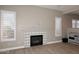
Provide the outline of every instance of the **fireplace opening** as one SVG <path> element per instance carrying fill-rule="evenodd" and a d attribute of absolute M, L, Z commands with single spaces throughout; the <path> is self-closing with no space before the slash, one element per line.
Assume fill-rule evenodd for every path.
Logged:
<path fill-rule="evenodd" d="M 44 44 L 43 43 L 43 35 L 33 35 L 31 36 L 30 37 L 30 46 L 35 46 Z"/>

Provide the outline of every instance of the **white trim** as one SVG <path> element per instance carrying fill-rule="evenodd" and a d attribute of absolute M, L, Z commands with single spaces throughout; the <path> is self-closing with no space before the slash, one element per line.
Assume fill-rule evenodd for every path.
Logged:
<path fill-rule="evenodd" d="M 49 44 L 50 44 L 62 42 L 62 40 L 58 40 L 60 41 L 53 41 L 46 43 Z"/>
<path fill-rule="evenodd" d="M 14 47 L 10 48 L 0 49 L 0 53 L 1 52 L 12 50 L 16 49 L 25 48 L 24 46 L 20 46 L 18 47 Z M 53 41 L 46 43 L 49 44 L 50 44 L 62 42 L 62 40 L 58 40 L 60 41 Z M 46 45 L 46 44 L 45 43 L 45 45 Z"/>
<path fill-rule="evenodd" d="M 0 49 L 0 53 L 1 52 L 12 50 L 17 49 L 24 48 L 24 46 L 20 46 L 18 47 L 14 47 L 10 48 Z"/>

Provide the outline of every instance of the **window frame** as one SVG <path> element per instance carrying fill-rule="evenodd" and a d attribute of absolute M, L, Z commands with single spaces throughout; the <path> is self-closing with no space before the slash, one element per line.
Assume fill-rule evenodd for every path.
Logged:
<path fill-rule="evenodd" d="M 62 17 L 60 16 L 55 16 L 55 36 L 58 37 L 62 36 Z M 58 32 L 57 25 L 58 27 L 57 21 L 56 23 L 57 19 L 58 17 L 60 20 L 60 24 L 59 22 L 60 28 L 59 34 Z"/>
<path fill-rule="evenodd" d="M 79 20 L 77 19 L 72 19 L 72 29 L 73 28 L 79 29 L 78 23 L 76 22 L 79 22 Z M 73 22 L 74 20 L 75 22 L 75 23 L 74 25 Z M 73 25 L 75 26 L 74 28 Z"/>
<path fill-rule="evenodd" d="M 0 33 L 1 38 L 1 42 L 14 41 L 16 41 L 16 12 L 14 11 L 2 10 L 0 10 L 0 17 L 1 21 L 0 19 L 1 27 L 0 25 L 1 30 L 0 31 L 2 31 L 2 27 L 1 29 L 2 25 L 2 13 L 5 12 L 6 14 L 6 12 L 10 14 L 11 13 L 13 13 L 15 18 L 14 19 L 15 23 L 14 26 L 15 24 L 14 29 L 14 38 L 10 40 L 11 39 L 3 39 L 2 33 Z"/>

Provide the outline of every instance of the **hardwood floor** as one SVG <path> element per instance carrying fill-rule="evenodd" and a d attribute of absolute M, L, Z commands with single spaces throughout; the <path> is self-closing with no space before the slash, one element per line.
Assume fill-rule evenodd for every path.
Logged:
<path fill-rule="evenodd" d="M 79 52 L 79 45 L 72 44 L 66 43 L 57 43 L 53 44 L 45 45 L 39 46 L 35 46 L 30 48 L 26 48 L 13 50 L 8 51 L 4 52 L 0 52 L 0 54 L 78 54 Z"/>

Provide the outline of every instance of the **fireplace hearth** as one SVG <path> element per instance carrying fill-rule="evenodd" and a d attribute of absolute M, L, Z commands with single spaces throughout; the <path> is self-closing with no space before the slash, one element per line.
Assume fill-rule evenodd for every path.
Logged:
<path fill-rule="evenodd" d="M 31 35 L 30 38 L 30 46 L 35 46 L 44 44 L 43 43 L 43 35 Z"/>

